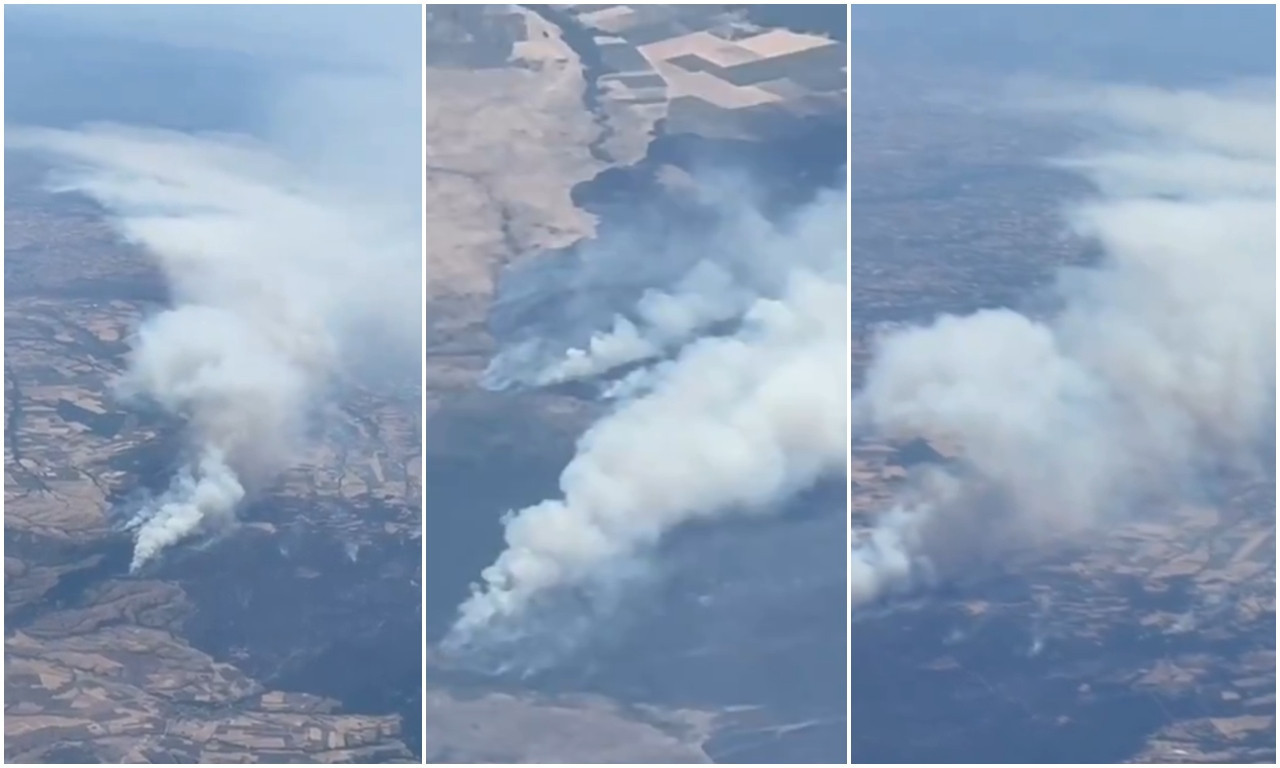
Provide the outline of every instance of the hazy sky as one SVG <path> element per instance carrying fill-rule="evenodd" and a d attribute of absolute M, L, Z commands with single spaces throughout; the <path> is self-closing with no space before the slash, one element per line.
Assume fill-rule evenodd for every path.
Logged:
<path fill-rule="evenodd" d="M 379 145 L 394 139 L 396 153 L 419 152 L 420 35 L 419 8 L 412 6 L 12 6 L 5 9 L 6 123 L 71 127 L 89 121 L 107 120 L 183 130 L 229 130 L 264 135 L 290 121 L 278 112 L 298 109 L 297 97 L 305 81 L 320 74 L 377 76 L 384 81 L 378 92 L 361 94 L 383 106 L 398 99 L 407 108 L 389 113 L 406 114 L 412 121 L 403 125 L 384 124 L 379 131 Z M 348 119 L 351 103 L 325 110 L 325 119 Z M 324 108 L 313 100 L 308 109 Z"/>
<path fill-rule="evenodd" d="M 1268 5 L 1035 6 L 947 5 L 897 6 L 855 6 L 851 13 L 853 32 L 851 49 L 891 60 L 959 64 L 1007 73 L 1022 70 L 1073 78 L 1132 80 L 1168 85 L 1235 77 L 1275 77 L 1275 7 Z"/>

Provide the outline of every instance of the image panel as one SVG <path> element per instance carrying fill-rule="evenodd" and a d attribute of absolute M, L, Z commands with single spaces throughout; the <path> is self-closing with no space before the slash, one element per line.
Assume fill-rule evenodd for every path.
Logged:
<path fill-rule="evenodd" d="M 5 761 L 33 763 L 419 762 L 421 757 L 421 8 L 417 6 L 96 6 L 5 7 L 4 335 Z"/>
<path fill-rule="evenodd" d="M 851 288 L 853 308 L 851 718 L 852 763 L 1272 763 L 1275 759 L 1275 9 L 1271 6 L 854 6 L 851 10 Z"/>
<path fill-rule="evenodd" d="M 427 762 L 730 763 L 844 763 L 847 750 L 847 448 L 848 388 L 846 6 L 431 5 L 426 8 L 426 236 L 424 596 L 426 635 L 424 758 Z"/>

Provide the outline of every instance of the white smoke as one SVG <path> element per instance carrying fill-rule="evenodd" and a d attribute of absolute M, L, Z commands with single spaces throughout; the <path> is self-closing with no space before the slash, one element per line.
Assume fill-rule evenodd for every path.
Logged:
<path fill-rule="evenodd" d="M 643 385 L 616 391 L 620 404 L 579 438 L 576 455 L 560 476 L 561 495 L 510 514 L 505 521 L 506 547 L 463 606 L 444 647 L 463 652 L 521 638 L 541 603 L 565 591 L 611 594 L 619 577 L 670 531 L 689 522 L 723 515 L 766 513 L 825 474 L 841 471 L 845 463 L 848 395 L 845 359 L 848 305 L 845 278 L 845 195 L 825 195 L 792 221 L 759 241 L 771 250 L 757 254 L 779 267 L 778 296 L 750 300 L 736 333 L 703 337 L 688 344 L 670 361 L 643 369 Z M 688 280 L 661 300 L 665 307 L 648 315 L 680 318 L 676 323 L 650 325 L 689 334 L 725 292 L 723 282 Z M 712 287 L 713 298 L 696 293 L 699 284 Z M 673 343 L 678 332 L 662 338 Z"/>
<path fill-rule="evenodd" d="M 619 369 L 668 357 L 689 341 L 732 325 L 760 298 L 778 298 L 792 269 L 822 267 L 823 247 L 810 247 L 803 242 L 843 238 L 843 220 L 813 220 L 803 228 L 782 234 L 763 214 L 748 180 L 736 174 L 704 170 L 698 183 L 690 179 L 671 191 L 684 213 L 695 211 L 705 225 L 696 235 L 645 210 L 636 213 L 629 229 L 610 233 L 586 245 L 580 268 L 570 277 L 560 274 L 542 280 L 567 295 L 569 310 L 561 313 L 575 330 L 598 323 L 600 303 L 610 303 L 607 322 L 576 347 L 557 346 L 557 332 L 506 346 L 489 364 L 482 384 L 497 390 L 513 385 L 546 386 L 607 375 Z M 615 314 L 616 294 L 640 286 L 646 287 L 634 306 Z M 633 381 L 652 378 L 644 370 Z"/>
<path fill-rule="evenodd" d="M 623 315 L 616 316 L 609 331 L 592 335 L 587 348 L 570 348 L 564 358 L 537 375 L 534 382 L 541 386 L 598 376 L 628 365 L 658 358 L 716 324 L 740 317 L 755 297 L 750 291 L 736 283 L 728 271 L 714 262 L 701 261 L 670 291 L 651 289 L 645 292 L 635 310 L 640 320 L 639 324 Z"/>
<path fill-rule="evenodd" d="M 155 500 L 141 513 L 131 521 L 128 527 L 136 530 L 136 545 L 130 570 L 136 570 L 193 531 L 222 529 L 234 522 L 234 511 L 245 495 L 245 490 L 236 472 L 228 466 L 217 448 L 207 448 L 204 454 L 191 464 L 181 469 L 165 494 Z"/>
<path fill-rule="evenodd" d="M 141 127 L 96 124 L 73 130 L 26 128 L 7 132 L 9 146 L 43 152 L 57 163 L 61 190 L 83 192 L 105 206 L 120 234 L 152 255 L 168 280 L 173 305 L 145 321 L 133 337 L 127 370 L 117 384 L 120 395 L 153 403 L 188 422 L 190 458 L 164 493 L 146 503 L 128 526 L 135 532 L 135 571 L 181 540 L 227 528 L 246 494 L 269 481 L 295 459 L 314 407 L 341 378 L 361 376 L 364 362 L 380 362 L 382 374 L 416 376 L 421 324 L 418 49 L 398 31 L 404 23 L 417 24 L 411 8 L 389 28 L 383 11 L 369 18 L 359 9 L 313 17 L 304 9 L 253 10 L 256 33 L 250 41 L 236 34 L 235 8 L 205 11 L 202 24 L 225 23 L 224 47 L 256 53 L 279 86 L 264 136 L 192 135 Z M 169 13 L 130 12 L 150 22 L 139 35 L 181 42 L 192 36 L 213 45 L 176 10 Z M 283 76 L 269 49 L 272 40 L 291 41 L 295 55 L 318 57 L 323 74 L 286 61 Z M 351 44 L 340 61 L 329 56 L 333 40 L 383 36 L 390 51 Z"/>
<path fill-rule="evenodd" d="M 1075 230 L 1098 241 L 1106 255 L 1099 266 L 1062 274 L 1057 290 L 1061 308 L 1040 321 L 1009 310 L 985 310 L 966 317 L 944 316 L 929 326 L 894 331 L 882 337 L 854 407 L 855 426 L 892 439 L 942 439 L 961 447 L 957 466 L 935 471 L 883 516 L 855 549 L 851 577 L 856 603 L 927 580 L 938 563 L 1008 544 L 1028 547 L 1037 540 L 1090 530 L 1156 495 L 1176 495 L 1203 465 L 1249 458 L 1270 431 L 1275 405 L 1275 113 L 1273 97 L 1242 93 L 1187 93 L 1138 88 L 1109 88 L 1074 92 L 1044 105 L 1085 117 L 1108 129 L 1096 146 L 1063 162 L 1095 181 L 1098 198 L 1070 210 Z"/>

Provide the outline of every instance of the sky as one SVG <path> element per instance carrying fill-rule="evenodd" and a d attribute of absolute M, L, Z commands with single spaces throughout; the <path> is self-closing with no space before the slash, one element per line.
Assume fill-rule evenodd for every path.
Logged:
<path fill-rule="evenodd" d="M 1030 72 L 1043 76 L 1136 81 L 1165 86 L 1243 77 L 1275 77 L 1275 7 L 1271 5 L 955 5 L 855 5 L 852 12 L 852 50 L 912 65 L 960 65 L 1002 75 Z"/>

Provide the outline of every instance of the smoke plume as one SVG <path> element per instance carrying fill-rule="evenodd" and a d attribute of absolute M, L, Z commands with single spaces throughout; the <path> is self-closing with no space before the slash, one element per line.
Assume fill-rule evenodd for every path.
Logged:
<path fill-rule="evenodd" d="M 573 642 L 563 616 L 546 615 L 567 598 L 577 607 L 574 618 L 588 623 L 617 599 L 625 581 L 643 568 L 644 556 L 671 530 L 690 522 L 724 515 L 767 513 L 823 475 L 840 471 L 845 464 L 848 391 L 844 364 L 848 309 L 845 275 L 846 197 L 827 193 L 781 225 L 769 224 L 755 211 L 734 210 L 724 231 L 746 228 L 756 233 L 733 257 L 759 265 L 750 284 L 726 279 L 728 272 L 699 259 L 675 290 L 645 294 L 637 311 L 643 321 L 628 326 L 617 320 L 612 331 L 566 359 L 577 376 L 606 371 L 624 361 L 672 355 L 640 369 L 645 385 L 615 391 L 617 406 L 580 437 L 575 456 L 560 476 L 560 496 L 509 514 L 505 520 L 506 547 L 474 587 L 443 647 L 462 654 L 500 647 L 531 635 L 540 621 L 557 626 L 558 641 Z M 734 317 L 737 325 L 717 335 L 702 333 L 709 322 Z M 564 375 L 563 361 L 546 369 Z"/>
<path fill-rule="evenodd" d="M 627 223 L 604 233 L 565 269 L 546 258 L 517 270 L 520 288 L 498 298 L 498 310 L 526 295 L 543 296 L 549 286 L 556 295 L 556 307 L 533 316 L 525 312 L 515 324 L 521 340 L 508 344 L 489 364 L 483 384 L 497 390 L 514 385 L 543 386 L 603 376 L 634 365 L 668 357 L 690 340 L 716 333 L 738 321 L 757 298 L 777 298 L 784 287 L 788 270 L 821 263 L 823 248 L 803 246 L 793 238 L 843 238 L 843 220 L 832 220 L 781 233 L 766 217 L 748 179 L 739 174 L 703 170 L 699 182 L 681 178 L 666 192 L 678 201 L 678 212 L 642 209 L 631 214 Z M 790 252 L 786 260 L 778 260 L 779 252 Z M 616 311 L 619 304 L 628 306 L 625 312 Z"/>
<path fill-rule="evenodd" d="M 258 136 L 196 135 L 145 127 L 99 124 L 70 129 L 26 128 L 8 132 L 8 145 L 44 153 L 56 162 L 58 189 L 82 193 L 101 203 L 124 238 L 152 256 L 168 280 L 172 302 L 137 328 L 117 394 L 162 408 L 188 423 L 188 458 L 166 491 L 145 503 L 129 525 L 137 539 L 132 567 L 138 569 L 181 540 L 227 528 L 246 495 L 268 483 L 296 458 L 315 406 L 342 381 L 364 376 L 366 364 L 377 363 L 379 375 L 416 378 L 421 315 L 419 94 L 416 8 L 397 14 L 307 9 L 250 9 L 256 34 L 246 40 L 233 8 L 199 10 L 193 20 L 180 9 L 126 12 L 149 23 L 117 28 L 115 15 L 101 17 L 106 29 L 183 44 L 192 38 L 254 54 L 270 79 L 272 110 Z M 357 44 L 363 37 L 382 37 L 386 47 Z M 403 24 L 412 24 L 412 40 L 400 33 Z M 275 58 L 278 45 L 292 52 L 283 59 Z"/>
<path fill-rule="evenodd" d="M 621 315 L 615 317 L 610 331 L 593 334 L 585 348 L 570 348 L 562 360 L 537 375 L 535 383 L 541 386 L 598 376 L 631 364 L 655 359 L 715 324 L 739 317 L 751 300 L 751 294 L 738 286 L 728 272 L 713 262 L 701 261 L 670 292 L 653 289 L 646 292 L 635 308 L 639 322 Z"/>
<path fill-rule="evenodd" d="M 940 318 L 930 325 L 897 330 L 882 336 L 854 406 L 855 427 L 890 439 L 933 438 L 960 447 L 957 462 L 922 475 L 855 547 L 851 577 L 855 603 L 927 582 L 977 555 L 1088 531 L 1160 499 L 1176 501 L 1203 470 L 1252 458 L 1271 431 L 1275 410 L 1275 113 L 1273 96 L 1243 91 L 1204 93 L 1116 87 L 1071 92 L 1038 105 L 1086 120 L 1101 131 L 1090 148 L 1060 162 L 1093 180 L 1098 195 L 1068 212 L 1075 231 L 1098 242 L 1105 255 L 1098 266 L 1064 272 L 1056 284 L 1057 310 L 1039 320 L 1003 308 Z"/>

